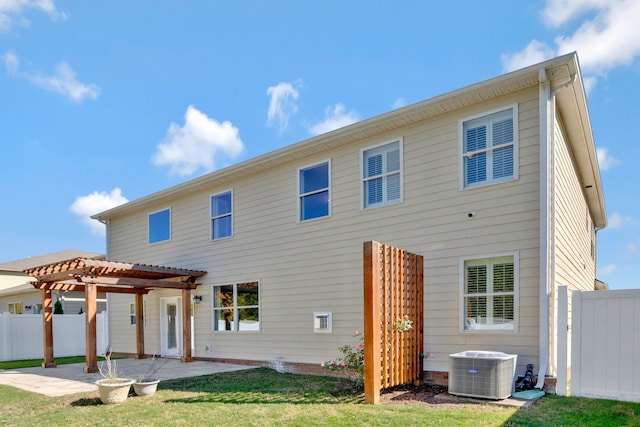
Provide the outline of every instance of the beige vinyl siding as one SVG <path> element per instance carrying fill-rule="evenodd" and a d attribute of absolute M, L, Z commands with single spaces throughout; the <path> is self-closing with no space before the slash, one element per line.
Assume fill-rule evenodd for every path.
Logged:
<path fill-rule="evenodd" d="M 537 360 L 538 342 L 539 169 L 537 88 L 532 88 L 480 105 L 433 118 L 395 132 L 384 133 L 294 161 L 230 182 L 221 181 L 202 191 L 186 193 L 177 198 L 111 220 L 110 246 L 112 259 L 208 270 L 195 294 L 203 295 L 203 301 L 195 307 L 195 356 L 317 363 L 339 355 L 338 346 L 355 342 L 352 337 L 353 329 L 362 329 L 362 244 L 375 239 L 425 256 L 425 352 L 434 353 L 435 358 L 426 361 L 425 369 L 448 371 L 448 354 L 471 349 L 484 349 L 518 353 L 523 364 Z M 519 328 L 515 334 L 460 334 L 459 329 L 459 258 L 518 251 L 520 259 Z M 459 119 L 517 103 L 519 110 L 520 175 L 517 181 L 460 191 L 458 187 Z M 402 137 L 404 156 L 404 186 L 403 203 L 361 210 L 361 150 Z M 261 303 L 261 331 L 240 333 L 212 332 L 212 286 L 259 280 Z M 331 217 L 304 222 L 297 222 L 297 169 L 331 159 Z M 233 238 L 210 241 L 210 195 L 233 188 Z M 132 328 L 116 333 L 128 320 L 126 297 L 114 295 L 111 300 L 114 351 L 135 351 L 135 339 Z M 172 210 L 172 240 L 148 246 L 146 232 L 147 213 L 170 206 Z M 145 337 L 148 352 L 159 351 L 159 341 L 150 341 L 159 334 L 158 316 L 150 316 L 150 306 L 159 307 L 159 296 L 156 290 L 147 296 L 147 326 Z M 333 312 L 333 334 L 313 334 L 313 314 L 316 310 Z M 478 216 L 469 220 L 467 212 L 475 210 Z"/>
<path fill-rule="evenodd" d="M 29 278 L 26 274 L 20 272 L 4 271 L 0 271 L 0 290 L 20 285 L 26 283 Z"/>
<path fill-rule="evenodd" d="M 555 129 L 555 220 L 554 218 L 556 239 L 555 250 L 556 265 L 555 274 L 555 285 L 567 285 L 570 290 L 593 290 L 595 277 L 595 261 L 591 254 L 591 230 L 593 222 L 589 213 L 585 199 L 583 185 L 578 178 L 572 156 L 569 150 L 560 118 L 557 118 Z"/>

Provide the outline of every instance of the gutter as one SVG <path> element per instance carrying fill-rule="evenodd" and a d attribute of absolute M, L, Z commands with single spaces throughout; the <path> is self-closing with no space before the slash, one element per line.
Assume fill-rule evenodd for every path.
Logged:
<path fill-rule="evenodd" d="M 549 364 L 551 363 L 551 339 L 553 335 L 551 329 L 551 300 L 554 289 L 555 265 L 555 242 L 551 238 L 555 232 L 552 228 L 554 226 L 555 210 L 554 175 L 549 172 L 554 170 L 555 165 L 554 156 L 555 142 L 553 124 L 555 120 L 555 97 L 557 92 L 574 84 L 577 78 L 577 73 L 573 74 L 570 80 L 554 88 L 550 88 L 551 82 L 547 79 L 546 68 L 541 68 L 539 72 L 540 85 L 539 90 L 540 124 L 541 133 L 540 146 L 540 195 L 540 288 L 539 303 L 540 307 L 539 318 L 539 364 L 538 377 L 535 388 L 542 390 Z"/>

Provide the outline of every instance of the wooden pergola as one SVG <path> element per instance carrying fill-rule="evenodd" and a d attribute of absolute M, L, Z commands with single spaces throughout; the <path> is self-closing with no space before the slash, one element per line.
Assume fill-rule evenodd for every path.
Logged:
<path fill-rule="evenodd" d="M 183 348 L 181 362 L 193 362 L 191 350 L 191 291 L 199 285 L 196 280 L 207 273 L 203 271 L 83 258 L 76 258 L 71 260 L 63 261 L 24 270 L 26 274 L 36 279 L 32 284 L 36 288 L 41 290 L 44 350 L 44 360 L 42 366 L 46 368 L 55 367 L 53 339 L 53 314 L 52 291 L 84 291 L 85 297 L 86 329 L 86 365 L 83 372 L 89 373 L 98 372 L 97 357 L 96 326 L 96 297 L 98 292 L 135 294 L 136 320 L 136 358 L 146 358 L 144 347 L 144 325 L 143 296 L 153 289 L 180 289 L 182 294 L 182 340 Z"/>

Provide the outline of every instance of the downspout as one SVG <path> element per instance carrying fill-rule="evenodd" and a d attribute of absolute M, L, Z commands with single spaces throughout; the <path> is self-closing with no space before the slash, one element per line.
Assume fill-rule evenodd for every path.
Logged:
<path fill-rule="evenodd" d="M 552 136 L 551 127 L 550 107 L 551 99 L 550 83 L 547 79 L 546 69 L 539 69 L 539 97 L 540 161 L 540 222 L 539 226 L 540 232 L 539 276 L 540 280 L 539 295 L 539 345 L 538 380 L 535 388 L 543 389 L 547 368 L 547 364 L 549 357 L 549 310 L 549 286 L 550 232 L 549 227 L 551 223 L 549 211 L 550 196 L 549 179 L 549 154 Z"/>
<path fill-rule="evenodd" d="M 540 263 L 540 308 L 539 331 L 539 362 L 538 379 L 535 388 L 544 389 L 544 381 L 549 365 L 554 366 L 551 356 L 550 342 L 554 334 L 551 329 L 551 308 L 553 293 L 555 285 L 555 190 L 554 185 L 555 151 L 554 125 L 555 121 L 555 96 L 558 91 L 572 85 L 576 80 L 577 74 L 573 75 L 570 80 L 552 89 L 546 75 L 546 70 L 542 68 L 539 72 L 540 85 L 539 90 L 540 122 L 541 133 L 540 138 Z"/>

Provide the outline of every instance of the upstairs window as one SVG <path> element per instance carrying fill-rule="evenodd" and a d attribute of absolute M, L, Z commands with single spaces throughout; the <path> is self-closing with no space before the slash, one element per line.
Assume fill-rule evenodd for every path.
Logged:
<path fill-rule="evenodd" d="M 231 190 L 223 193 L 218 194 L 211 197 L 211 221 L 212 239 L 214 240 L 231 237 L 233 232 L 232 210 L 232 203 L 233 199 Z"/>
<path fill-rule="evenodd" d="M 517 129 L 515 117 L 517 117 L 515 105 L 512 108 L 462 122 L 462 142 L 463 182 L 463 188 L 467 188 L 512 180 L 517 177 L 517 146 L 516 141 Z"/>
<path fill-rule="evenodd" d="M 401 178 L 402 156 L 401 140 L 399 140 L 380 146 L 362 151 L 362 166 L 363 196 L 364 200 L 363 207 L 367 208 L 400 202 L 402 199 L 402 182 Z"/>
<path fill-rule="evenodd" d="M 148 215 L 148 240 L 149 244 L 170 240 L 171 236 L 171 209 L 165 209 L 160 211 L 155 212 Z"/>
<path fill-rule="evenodd" d="M 316 218 L 326 217 L 330 215 L 330 183 L 330 164 L 328 161 L 323 163 L 305 168 L 299 170 L 299 180 L 298 184 L 299 192 L 299 220 L 304 221 Z"/>
<path fill-rule="evenodd" d="M 462 320 L 463 324 L 462 330 L 476 332 L 513 332 L 515 328 L 517 307 L 516 308 L 518 283 L 517 274 L 517 262 L 515 256 L 507 256 L 493 258 L 469 260 L 464 261 L 463 265 L 462 308 L 463 316 Z"/>
<path fill-rule="evenodd" d="M 246 283 L 237 283 L 218 286 L 213 286 L 213 331 L 226 331 L 235 332 L 252 331 L 256 332 L 260 330 L 259 282 L 248 282 Z"/>

